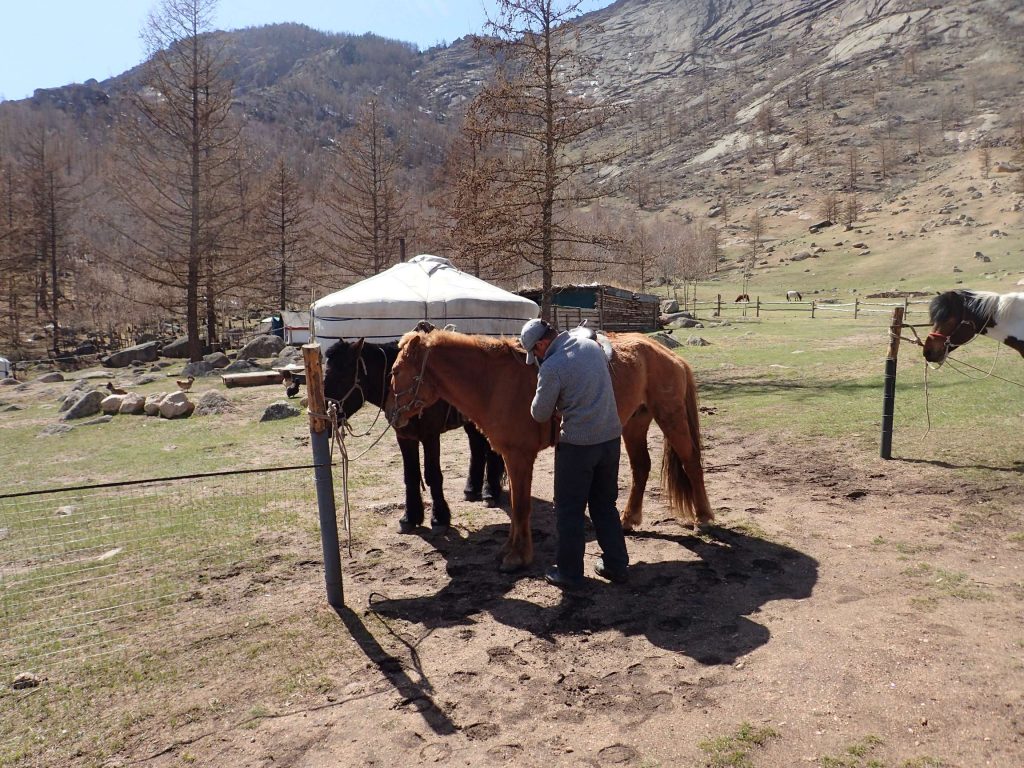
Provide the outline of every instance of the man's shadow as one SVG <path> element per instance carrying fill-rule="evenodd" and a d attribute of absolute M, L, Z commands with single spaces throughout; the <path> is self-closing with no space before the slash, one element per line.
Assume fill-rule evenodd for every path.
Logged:
<path fill-rule="evenodd" d="M 628 585 L 612 585 L 590 577 L 582 589 L 563 593 L 558 604 L 553 607 L 506 595 L 522 579 L 538 579 L 537 590 L 556 589 L 542 583 L 543 565 L 554 561 L 554 525 L 550 502 L 534 499 L 533 529 L 536 562 L 528 570 L 511 575 L 498 572 L 497 554 L 508 533 L 508 524 L 489 525 L 465 535 L 454 529 L 446 536 L 430 538 L 445 560 L 449 582 L 435 593 L 411 598 L 374 600 L 369 608 L 380 615 L 418 623 L 429 629 L 474 624 L 476 615 L 487 612 L 497 621 L 548 639 L 614 627 L 626 635 L 643 635 L 654 645 L 684 654 L 704 664 L 728 664 L 769 641 L 770 630 L 748 617 L 770 601 L 809 598 L 817 579 L 817 561 L 793 548 L 733 529 L 712 527 L 704 537 L 692 536 L 680 527 L 631 534 L 628 539 L 657 539 L 674 543 L 699 558 L 637 563 L 634 552 Z M 588 523 L 588 538 L 594 537 Z"/>

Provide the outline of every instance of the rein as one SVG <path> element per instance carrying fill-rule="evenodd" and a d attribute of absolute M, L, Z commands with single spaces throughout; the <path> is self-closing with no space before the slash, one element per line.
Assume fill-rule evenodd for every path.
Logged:
<path fill-rule="evenodd" d="M 419 374 L 412 379 L 412 384 L 404 390 L 394 390 L 393 394 L 395 398 L 396 406 L 395 412 L 389 420 L 392 427 L 401 415 L 417 408 L 421 409 L 426 405 L 423 400 L 418 399 L 419 391 L 425 375 L 425 369 L 429 356 L 430 348 L 426 347 L 423 355 L 423 359 Z M 411 401 L 405 405 L 398 405 L 399 398 L 411 392 Z"/>

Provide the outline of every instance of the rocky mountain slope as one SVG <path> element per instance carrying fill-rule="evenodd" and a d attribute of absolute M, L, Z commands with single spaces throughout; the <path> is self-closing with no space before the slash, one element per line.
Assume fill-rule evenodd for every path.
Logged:
<path fill-rule="evenodd" d="M 743 220 L 756 211 L 770 218 L 767 239 L 798 243 L 809 219 L 818 217 L 823 198 L 857 196 L 865 214 L 893 208 L 925 230 L 951 214 L 939 212 L 980 191 L 979 150 L 990 146 L 989 165 L 1012 169 L 1024 129 L 1024 6 L 1014 0 L 962 0 L 938 4 L 912 0 L 620 0 L 581 19 L 580 49 L 594 60 L 593 75 L 575 89 L 630 105 L 628 113 L 587 140 L 596 150 L 617 149 L 620 158 L 613 164 L 590 168 L 588 183 L 603 186 L 620 210 L 640 210 L 643 216 L 693 221 L 724 202 L 725 245 L 740 260 L 749 234 Z M 350 125 L 356 106 L 371 92 L 383 98 L 402 138 L 411 188 L 426 189 L 465 101 L 476 92 L 490 68 L 467 37 L 421 53 L 408 44 L 368 36 L 328 35 L 296 24 L 219 33 L 230 55 L 238 109 L 262 143 L 312 155 Z M 37 92 L 30 104 L 52 106 L 73 116 L 84 134 L 102 142 L 123 90 L 134 86 L 133 71 L 111 80 Z M 1005 217 L 965 214 L 1019 238 L 1018 180 L 1010 173 L 999 184 Z M 942 188 L 958 201 L 941 200 Z"/>

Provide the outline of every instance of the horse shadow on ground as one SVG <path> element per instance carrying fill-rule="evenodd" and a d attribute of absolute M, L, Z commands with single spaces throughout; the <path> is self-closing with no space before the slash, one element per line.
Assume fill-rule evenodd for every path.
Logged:
<path fill-rule="evenodd" d="M 489 525 L 465 534 L 453 528 L 446 536 L 431 537 L 431 542 L 444 559 L 449 582 L 431 595 L 392 599 L 381 596 L 371 601 L 370 610 L 381 616 L 420 624 L 428 629 L 474 624 L 480 614 L 488 614 L 497 621 L 548 640 L 613 628 L 628 636 L 645 636 L 653 645 L 686 655 L 705 665 L 729 664 L 770 641 L 770 630 L 749 617 L 770 601 L 809 598 L 817 580 L 817 560 L 790 547 L 729 528 L 712 527 L 705 536 L 649 531 L 630 534 L 629 540 L 655 539 L 676 544 L 696 556 L 657 562 L 638 562 L 633 545 L 629 584 L 613 586 L 589 575 L 585 587 L 564 593 L 555 607 L 508 594 L 527 580 L 534 582 L 524 591 L 538 595 L 556 588 L 543 582 L 543 566 L 554 560 L 553 514 L 541 512 L 551 504 L 535 499 L 534 529 L 535 565 L 517 574 L 499 573 L 495 556 L 507 536 L 508 525 Z M 588 538 L 594 537 L 588 522 Z"/>

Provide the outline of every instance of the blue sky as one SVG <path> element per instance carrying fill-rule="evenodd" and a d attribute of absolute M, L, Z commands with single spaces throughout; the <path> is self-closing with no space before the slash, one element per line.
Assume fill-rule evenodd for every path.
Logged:
<path fill-rule="evenodd" d="M 0 99 L 18 99 L 30 96 L 35 88 L 55 87 L 94 78 L 100 81 L 121 73 L 142 61 L 144 55 L 139 33 L 157 0 L 5 0 L 0 29 Z M 418 44 L 421 49 L 481 31 L 489 10 L 493 15 L 496 4 L 493 0 L 219 0 L 215 26 L 224 30 L 281 22 L 298 22 L 323 31 L 360 34 L 367 32 Z M 584 0 L 580 10 L 587 11 L 609 5 L 612 0 Z"/>

